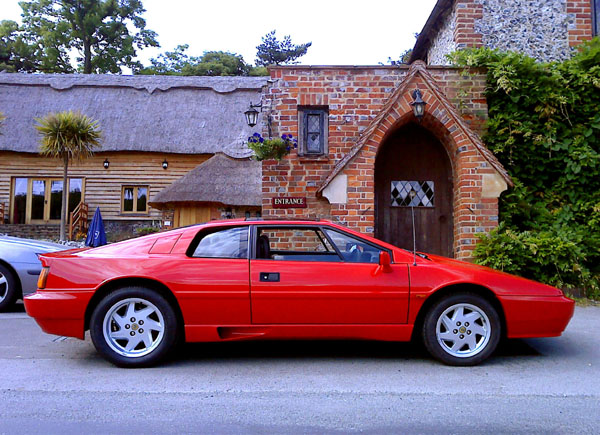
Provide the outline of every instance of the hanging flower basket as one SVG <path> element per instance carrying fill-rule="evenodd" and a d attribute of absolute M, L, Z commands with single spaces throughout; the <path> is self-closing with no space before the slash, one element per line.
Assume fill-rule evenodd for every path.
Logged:
<path fill-rule="evenodd" d="M 292 148 L 297 148 L 297 140 L 290 134 L 283 134 L 281 138 L 269 139 L 264 139 L 259 133 L 255 133 L 248 138 L 248 147 L 255 152 L 254 158 L 259 161 L 272 159 L 281 160 L 290 153 Z"/>

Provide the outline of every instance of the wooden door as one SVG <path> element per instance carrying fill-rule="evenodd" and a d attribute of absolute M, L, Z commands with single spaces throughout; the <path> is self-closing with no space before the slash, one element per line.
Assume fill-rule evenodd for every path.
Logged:
<path fill-rule="evenodd" d="M 173 227 L 176 228 L 198 223 L 202 223 L 210 221 L 210 206 L 184 205 L 180 205 L 175 208 Z"/>
<path fill-rule="evenodd" d="M 452 171 L 449 158 L 442 144 L 430 132 L 416 124 L 410 124 L 390 136 L 383 145 L 377 156 L 375 172 L 376 190 L 376 237 L 402 248 L 413 250 L 411 207 L 414 211 L 417 251 L 452 257 L 453 225 Z"/>

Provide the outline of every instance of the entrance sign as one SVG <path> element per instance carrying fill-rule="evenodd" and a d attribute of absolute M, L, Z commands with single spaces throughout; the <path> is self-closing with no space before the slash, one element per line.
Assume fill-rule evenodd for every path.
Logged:
<path fill-rule="evenodd" d="M 285 209 L 286 208 L 307 208 L 306 197 L 276 197 L 272 199 L 272 204 L 273 208 Z"/>

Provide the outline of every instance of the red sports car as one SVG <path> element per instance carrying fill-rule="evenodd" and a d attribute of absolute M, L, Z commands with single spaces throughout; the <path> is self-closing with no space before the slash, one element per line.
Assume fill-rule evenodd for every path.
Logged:
<path fill-rule="evenodd" d="M 43 268 L 36 293 L 25 298 L 25 308 L 46 333 L 83 338 L 88 328 L 96 349 L 108 360 L 119 366 L 135 367 L 152 365 L 164 358 L 178 341 L 203 342 L 261 339 L 363 339 L 405 341 L 420 337 L 432 356 L 450 365 L 474 365 L 492 355 L 502 335 L 509 338 L 560 336 L 574 312 L 574 302 L 556 288 L 475 265 L 436 256 L 409 252 L 327 221 L 235 221 L 230 220 L 192 226 L 97 248 L 46 254 L 41 257 Z"/>

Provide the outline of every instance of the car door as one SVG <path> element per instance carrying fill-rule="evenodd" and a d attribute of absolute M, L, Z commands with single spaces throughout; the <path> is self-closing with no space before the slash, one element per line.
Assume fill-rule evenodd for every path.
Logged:
<path fill-rule="evenodd" d="M 250 262 L 250 274 L 252 317 L 252 324 L 401 324 L 407 322 L 409 287 L 407 264 L 392 264 L 390 273 L 375 273 L 378 266 L 379 253 L 382 248 L 338 230 L 317 226 L 273 226 L 257 226 L 254 233 L 255 252 Z"/>
<path fill-rule="evenodd" d="M 174 290 L 180 304 L 187 325 L 246 325 L 250 323 L 249 269 L 248 248 L 248 225 L 210 228 L 200 231 L 192 242 L 184 261 L 173 262 L 160 273 Z"/>

